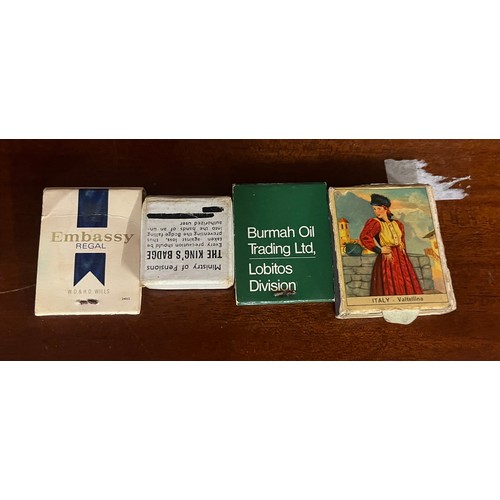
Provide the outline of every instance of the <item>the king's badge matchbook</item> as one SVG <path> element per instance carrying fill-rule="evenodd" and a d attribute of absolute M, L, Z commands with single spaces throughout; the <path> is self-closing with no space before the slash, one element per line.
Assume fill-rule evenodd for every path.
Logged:
<path fill-rule="evenodd" d="M 230 197 L 201 197 L 152 196 L 146 198 L 143 208 L 141 281 L 147 288 L 162 289 L 222 289 L 231 287 L 234 281 L 233 260 L 233 225 L 232 202 Z"/>

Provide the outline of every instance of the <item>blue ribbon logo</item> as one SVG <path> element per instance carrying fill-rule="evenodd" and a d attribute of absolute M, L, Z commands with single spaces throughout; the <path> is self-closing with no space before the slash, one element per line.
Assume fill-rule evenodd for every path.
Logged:
<path fill-rule="evenodd" d="M 74 287 L 90 272 L 100 281 L 104 287 L 105 283 L 105 275 L 106 253 L 75 253 L 74 280 Z"/>
<path fill-rule="evenodd" d="M 77 227 L 107 227 L 108 223 L 108 207 L 109 189 L 80 189 L 79 192 L 78 206 Z"/>
<path fill-rule="evenodd" d="M 108 226 L 108 211 L 109 189 L 79 189 L 78 201 L 77 227 L 103 228 Z M 74 276 L 74 287 L 78 284 L 89 272 L 95 276 L 99 282 L 105 285 L 105 277 L 106 257 L 106 253 L 75 253 Z"/>

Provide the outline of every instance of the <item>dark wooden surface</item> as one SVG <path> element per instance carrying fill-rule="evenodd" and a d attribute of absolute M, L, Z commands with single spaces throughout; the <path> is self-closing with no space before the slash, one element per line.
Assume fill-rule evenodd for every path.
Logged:
<path fill-rule="evenodd" d="M 2 235 L 0 250 L 0 360 L 417 360 L 500 360 L 500 282 L 499 269 L 500 141 L 223 141 L 98 141 L 0 141 L 0 203 Z M 233 289 L 220 291 L 156 291 L 144 289 L 142 311 L 139 316 L 91 317 L 35 317 L 33 313 L 42 193 L 44 186 L 144 186 L 149 194 L 209 194 L 230 195 L 232 184 L 238 182 L 272 182 L 325 181 L 333 187 L 386 181 L 384 162 L 385 158 L 404 159 L 425 159 L 431 173 L 448 177 L 472 176 L 460 186 L 470 185 L 469 196 L 462 200 L 437 202 L 441 228 L 458 305 L 458 310 L 448 315 L 421 317 L 409 326 L 391 325 L 382 319 L 336 320 L 331 304 L 236 307 Z"/>

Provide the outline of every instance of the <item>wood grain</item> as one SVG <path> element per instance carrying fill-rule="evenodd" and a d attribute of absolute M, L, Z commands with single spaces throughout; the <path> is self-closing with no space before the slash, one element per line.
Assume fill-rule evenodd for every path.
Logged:
<path fill-rule="evenodd" d="M 0 208 L 2 216 L 2 238 L 0 248 L 0 360 L 410 360 L 500 360 L 500 294 L 499 265 L 500 141 L 372 140 L 264 141 L 149 141 L 0 141 Z M 472 176 L 461 187 L 471 186 L 466 199 L 437 202 L 441 228 L 458 305 L 458 310 L 448 315 L 419 318 L 409 326 L 390 325 L 382 319 L 336 320 L 331 304 L 236 307 L 233 290 L 213 291 L 156 291 L 144 289 L 142 313 L 137 317 L 35 317 L 33 313 L 42 192 L 46 186 L 144 186 L 149 194 L 197 194 L 230 195 L 232 184 L 238 182 L 280 182 L 325 181 L 333 187 L 386 181 L 384 162 L 385 158 L 425 160 L 433 174 L 451 177 Z"/>

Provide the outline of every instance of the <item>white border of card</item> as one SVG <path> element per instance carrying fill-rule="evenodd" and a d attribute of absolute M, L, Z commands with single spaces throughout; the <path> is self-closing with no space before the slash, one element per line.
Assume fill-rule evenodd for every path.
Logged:
<path fill-rule="evenodd" d="M 424 185 L 385 185 L 381 184 L 341 188 L 329 188 L 329 202 L 333 225 L 336 278 L 336 314 L 338 318 L 381 317 L 384 311 L 399 310 L 418 310 L 419 315 L 444 314 L 456 310 L 456 302 L 444 251 L 432 188 Z M 410 272 L 410 278 L 398 277 L 397 265 L 405 266 L 405 273 Z M 382 206 L 382 216 L 377 218 L 377 205 Z M 383 240 L 387 236 L 393 238 L 390 245 Z M 388 201 L 389 207 L 389 218 L 385 215 Z M 394 272 L 389 283 L 389 272 Z"/>

